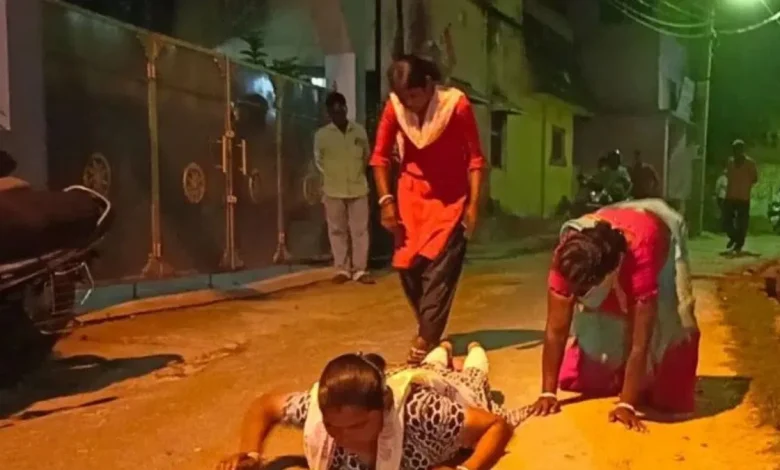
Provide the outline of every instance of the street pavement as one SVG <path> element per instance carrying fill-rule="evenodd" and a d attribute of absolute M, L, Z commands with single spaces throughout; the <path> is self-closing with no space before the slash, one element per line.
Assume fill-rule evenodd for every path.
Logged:
<path fill-rule="evenodd" d="M 121 320 L 97 323 L 78 330 L 58 344 L 57 358 L 15 390 L 0 394 L 0 468 L 17 470 L 48 469 L 108 469 L 211 470 L 220 458 L 236 449 L 241 416 L 251 400 L 263 392 L 308 390 L 329 358 L 349 351 L 378 351 L 393 363 L 404 358 L 415 324 L 395 276 L 387 273 L 376 286 L 322 284 L 205 306 L 126 317 Z M 699 411 L 693 419 L 678 423 L 650 422 L 650 434 L 638 435 L 606 422 L 613 400 L 573 401 L 556 417 L 532 419 L 521 425 L 497 469 L 640 469 L 676 468 L 778 470 L 780 456 L 766 451 L 777 440 L 777 431 L 759 426 L 747 378 L 735 376 L 729 327 L 724 323 L 714 280 L 725 273 L 752 274 L 745 266 L 780 256 L 780 245 L 775 237 L 754 237 L 747 247 L 758 255 L 729 260 L 719 256 L 723 238 L 709 235 L 691 242 L 698 310 L 703 335 L 700 366 Z M 545 318 L 545 276 L 550 253 L 519 255 L 522 251 L 503 244 L 493 250 L 482 247 L 468 262 L 448 331 L 461 353 L 473 339 L 482 342 L 490 351 L 492 388 L 502 393 L 508 406 L 530 404 L 539 393 L 541 344 Z M 273 468 L 297 468 L 302 450 L 300 432 L 283 428 L 272 435 L 266 453 L 271 458 L 281 457 Z"/>

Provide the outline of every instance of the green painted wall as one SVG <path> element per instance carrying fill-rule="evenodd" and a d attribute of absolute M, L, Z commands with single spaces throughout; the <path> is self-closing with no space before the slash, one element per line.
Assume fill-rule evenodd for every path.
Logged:
<path fill-rule="evenodd" d="M 521 116 L 508 116 L 503 168 L 494 168 L 491 173 L 491 196 L 505 212 L 520 216 L 551 216 L 563 195 L 571 199 L 573 173 L 572 160 L 573 138 L 573 111 L 563 103 L 555 99 L 543 96 L 525 97 L 521 102 L 524 112 Z M 565 147 L 566 167 L 550 165 L 554 125 L 565 130 Z"/>
<path fill-rule="evenodd" d="M 573 171 L 572 163 L 573 145 L 573 112 L 569 106 L 554 98 L 544 98 L 545 114 L 545 136 L 546 142 L 545 155 L 545 192 L 543 216 L 550 216 L 554 214 L 555 209 L 562 197 L 571 199 Z M 550 165 L 550 160 L 552 148 L 553 130 L 555 126 L 565 131 L 564 146 L 565 166 Z"/>
<path fill-rule="evenodd" d="M 552 97 L 534 94 L 530 65 L 527 60 L 522 32 L 507 23 L 496 21 L 494 29 L 490 30 L 484 12 L 470 0 L 428 0 L 430 9 L 428 34 L 437 41 L 449 24 L 457 63 L 452 72 L 453 77 L 469 83 L 474 90 L 486 97 L 495 92 L 505 97 L 507 101 L 523 110 L 523 115 L 508 115 L 505 135 L 502 168 L 492 168 L 489 181 L 489 196 L 506 212 L 520 216 L 551 216 L 562 195 L 570 196 L 572 172 L 571 163 L 573 127 L 573 110 L 565 103 Z M 553 125 L 566 129 L 566 167 L 549 166 Z M 486 106 L 475 106 L 485 156 L 490 158 L 490 112 Z M 520 17 L 521 3 L 506 0 L 495 5 L 507 13 Z"/>

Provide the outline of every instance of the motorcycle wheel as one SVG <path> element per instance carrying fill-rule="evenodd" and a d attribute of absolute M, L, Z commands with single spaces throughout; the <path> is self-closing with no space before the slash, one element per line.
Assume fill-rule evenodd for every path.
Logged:
<path fill-rule="evenodd" d="M 0 298 L 0 389 L 13 387 L 29 373 L 37 368 L 47 360 L 60 336 L 56 331 L 64 329 L 70 323 L 75 300 L 75 283 L 66 281 L 57 281 L 52 289 L 49 282 L 30 285 L 21 290 Z M 43 321 L 46 325 L 46 331 L 42 330 L 39 323 Z M 61 315 L 53 317 L 51 312 L 65 312 Z"/>
<path fill-rule="evenodd" d="M 49 335 L 42 334 L 27 315 L 20 300 L 4 304 L 0 313 L 0 329 L 1 333 L 0 348 L 0 388 L 8 388 L 19 382 L 26 373 L 39 366 L 49 355 L 57 339 Z"/>

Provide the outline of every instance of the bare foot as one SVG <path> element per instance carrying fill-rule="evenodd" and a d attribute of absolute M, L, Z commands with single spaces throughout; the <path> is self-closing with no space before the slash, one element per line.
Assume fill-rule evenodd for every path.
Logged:
<path fill-rule="evenodd" d="M 468 346 L 467 350 L 470 352 L 473 349 L 478 347 L 480 348 L 482 347 L 480 343 L 475 341 L 476 342 L 471 342 Z"/>

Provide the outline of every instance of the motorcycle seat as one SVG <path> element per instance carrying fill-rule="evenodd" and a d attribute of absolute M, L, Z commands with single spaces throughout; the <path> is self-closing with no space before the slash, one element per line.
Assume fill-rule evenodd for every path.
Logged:
<path fill-rule="evenodd" d="M 0 264 L 0 281 L 4 280 L 8 277 L 13 276 L 27 269 L 36 270 L 43 268 L 51 261 L 57 259 L 70 250 L 58 250 L 36 257 L 24 259 L 4 264 Z"/>

